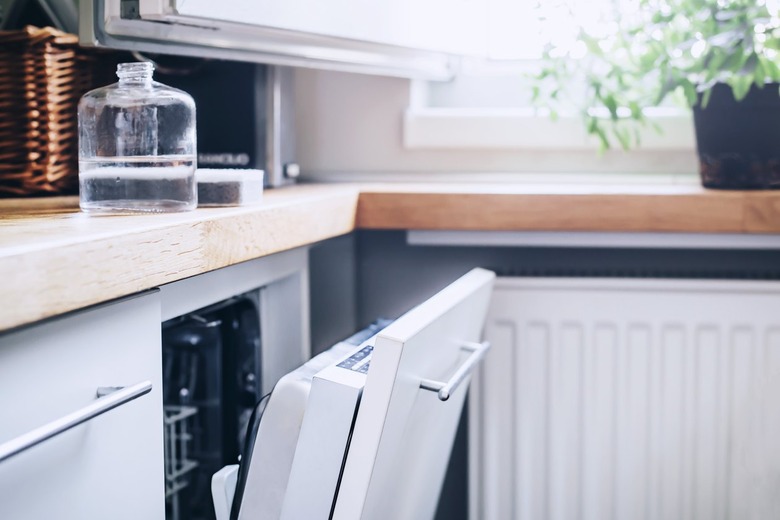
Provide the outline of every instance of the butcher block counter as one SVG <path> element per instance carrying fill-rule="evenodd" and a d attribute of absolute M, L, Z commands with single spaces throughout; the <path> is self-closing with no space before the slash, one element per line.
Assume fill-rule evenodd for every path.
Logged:
<path fill-rule="evenodd" d="M 211 208 L 176 214 L 91 216 L 79 212 L 77 197 L 0 200 L 0 272 L 3 278 L 0 300 L 0 330 L 9 329 L 248 260 L 313 243 L 360 229 L 403 229 L 491 231 L 588 231 L 763 234 L 780 232 L 780 192 L 709 191 L 693 185 L 656 185 L 414 184 L 333 184 L 303 184 L 265 192 L 261 205 L 241 208 Z"/>

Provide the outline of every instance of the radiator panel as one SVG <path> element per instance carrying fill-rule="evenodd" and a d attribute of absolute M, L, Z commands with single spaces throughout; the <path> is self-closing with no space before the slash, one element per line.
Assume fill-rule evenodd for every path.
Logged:
<path fill-rule="evenodd" d="M 668 519 L 737 520 L 780 518 L 780 285 L 768 282 L 501 278 L 497 282 L 485 334 L 494 346 L 472 386 L 470 403 L 471 520 L 664 520 Z"/>

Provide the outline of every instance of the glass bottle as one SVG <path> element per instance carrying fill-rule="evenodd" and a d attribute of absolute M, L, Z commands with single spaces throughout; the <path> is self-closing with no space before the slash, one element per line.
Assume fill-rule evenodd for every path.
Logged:
<path fill-rule="evenodd" d="M 147 62 L 118 64 L 117 70 L 118 82 L 86 93 L 80 101 L 78 109 L 79 143 L 79 188 L 81 209 L 86 212 L 166 212 L 192 210 L 197 206 L 197 188 L 195 180 L 196 154 L 195 103 L 190 95 L 152 80 L 153 65 Z"/>

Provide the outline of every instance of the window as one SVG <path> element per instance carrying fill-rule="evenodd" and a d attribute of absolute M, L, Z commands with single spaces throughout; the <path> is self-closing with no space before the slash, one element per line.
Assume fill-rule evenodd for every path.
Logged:
<path fill-rule="evenodd" d="M 445 83 L 418 83 L 413 86 L 412 102 L 405 116 L 404 127 L 404 143 L 407 148 L 453 148 L 555 150 L 582 150 L 598 148 L 598 140 L 587 134 L 577 107 L 572 106 L 554 122 L 531 103 L 531 85 L 528 76 L 537 70 L 544 46 L 550 43 L 573 59 L 581 58 L 587 51 L 577 37 L 579 27 L 584 26 L 588 32 L 601 38 L 607 38 L 617 30 L 616 15 L 623 18 L 637 16 L 638 0 L 490 0 L 489 5 L 489 60 L 465 59 L 456 79 Z M 647 114 L 660 129 L 660 133 L 650 128 L 643 132 L 641 149 L 645 150 L 692 151 L 695 143 L 690 113 L 685 109 L 670 106 L 647 110 Z"/>

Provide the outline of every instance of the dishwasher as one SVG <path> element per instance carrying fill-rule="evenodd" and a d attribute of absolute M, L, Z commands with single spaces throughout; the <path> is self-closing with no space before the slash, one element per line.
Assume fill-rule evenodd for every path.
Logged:
<path fill-rule="evenodd" d="M 386 520 L 409 519 L 431 520 L 434 516 L 471 375 L 490 347 L 480 341 L 495 276 L 491 271 L 476 268 L 396 320 L 380 320 L 357 334 L 337 344 L 280 379 L 271 393 L 260 400 L 249 417 L 240 464 L 227 465 L 212 475 L 211 490 L 217 520 Z"/>
<path fill-rule="evenodd" d="M 240 455 L 248 422 L 261 395 L 261 351 L 259 343 L 261 324 L 257 291 L 250 291 L 165 322 L 162 327 L 163 351 L 163 381 L 166 520 L 213 520 L 214 513 L 210 495 L 211 474 Z"/>

